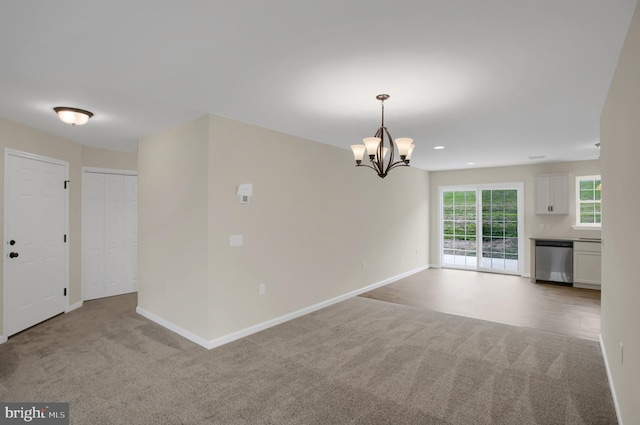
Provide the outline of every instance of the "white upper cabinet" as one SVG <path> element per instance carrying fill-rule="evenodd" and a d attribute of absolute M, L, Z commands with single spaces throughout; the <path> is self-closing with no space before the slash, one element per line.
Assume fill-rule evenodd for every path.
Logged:
<path fill-rule="evenodd" d="M 569 176 L 565 175 L 554 175 L 552 176 L 535 176 L 535 214 L 569 214 Z"/>

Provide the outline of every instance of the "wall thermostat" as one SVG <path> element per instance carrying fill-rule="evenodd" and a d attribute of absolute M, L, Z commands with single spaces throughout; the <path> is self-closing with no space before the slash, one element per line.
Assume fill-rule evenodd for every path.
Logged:
<path fill-rule="evenodd" d="M 240 203 L 248 203 L 250 198 L 252 195 L 252 184 L 248 183 L 250 184 L 240 184 L 237 191 L 237 195 L 239 199 Z"/>

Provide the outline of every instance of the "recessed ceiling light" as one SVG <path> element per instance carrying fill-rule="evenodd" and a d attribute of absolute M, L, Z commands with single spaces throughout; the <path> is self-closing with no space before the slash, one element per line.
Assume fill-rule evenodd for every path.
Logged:
<path fill-rule="evenodd" d="M 475 162 L 468 162 L 467 165 L 475 165 Z"/>
<path fill-rule="evenodd" d="M 445 146 L 436 146 L 432 149 L 439 150 L 445 149 Z"/>

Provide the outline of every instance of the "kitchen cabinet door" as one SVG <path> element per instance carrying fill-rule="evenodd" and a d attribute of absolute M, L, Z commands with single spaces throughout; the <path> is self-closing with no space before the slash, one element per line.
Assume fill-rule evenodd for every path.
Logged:
<path fill-rule="evenodd" d="M 594 289 L 600 289 L 601 283 L 601 247 L 599 243 L 575 242 L 573 255 L 574 259 L 574 279 L 573 286 L 576 287 Z"/>
<path fill-rule="evenodd" d="M 565 175 L 557 175 L 555 176 L 539 176 L 535 177 L 535 214 L 569 214 L 569 177 Z"/>

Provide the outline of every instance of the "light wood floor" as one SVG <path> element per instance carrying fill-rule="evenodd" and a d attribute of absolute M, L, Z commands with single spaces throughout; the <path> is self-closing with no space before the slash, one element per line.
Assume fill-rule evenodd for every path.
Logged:
<path fill-rule="evenodd" d="M 600 291 L 582 289 L 546 283 L 533 283 L 528 279 L 516 276 L 447 269 L 428 269 L 401 280 L 363 294 L 361 296 L 374 299 L 444 312 L 469 317 L 566 334 L 589 339 L 598 340 L 600 331 Z"/>

